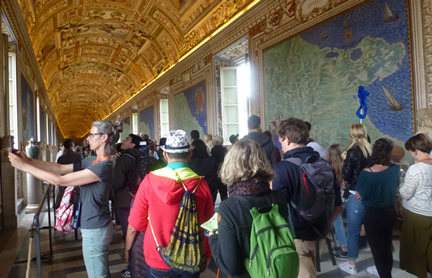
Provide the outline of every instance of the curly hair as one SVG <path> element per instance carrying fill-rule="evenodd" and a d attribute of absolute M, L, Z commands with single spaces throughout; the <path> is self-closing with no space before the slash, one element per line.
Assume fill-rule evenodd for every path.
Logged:
<path fill-rule="evenodd" d="M 242 181 L 252 180 L 263 183 L 270 182 L 274 176 L 274 172 L 267 157 L 259 145 L 254 141 L 245 139 L 237 142 L 231 147 L 226 156 L 220 170 L 221 181 L 229 186 L 231 186 Z"/>
<path fill-rule="evenodd" d="M 309 131 L 305 122 L 299 119 L 295 118 L 288 118 L 290 119 L 285 119 L 281 121 L 279 126 L 277 130 L 277 133 L 280 138 L 283 138 L 288 137 L 291 142 L 298 144 L 306 144 L 309 138 Z"/>
<path fill-rule="evenodd" d="M 379 138 L 374 144 L 372 150 L 372 154 L 370 158 L 372 164 L 378 164 L 387 166 L 391 165 L 391 156 L 393 148 L 393 143 L 390 139 L 384 138 Z"/>

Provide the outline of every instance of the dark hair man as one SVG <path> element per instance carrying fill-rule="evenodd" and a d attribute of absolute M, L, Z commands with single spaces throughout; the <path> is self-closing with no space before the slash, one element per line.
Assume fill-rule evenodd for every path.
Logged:
<path fill-rule="evenodd" d="M 136 157 L 142 156 L 143 154 L 139 149 L 140 147 L 141 137 L 134 134 L 130 134 L 122 141 L 121 148 L 124 152 L 117 158 L 114 170 L 114 183 L 113 181 L 114 203 L 115 207 L 121 227 L 123 238 L 125 238 L 127 230 L 131 203 L 133 197 L 129 189 L 128 183 L 130 179 L 134 174 L 136 163 Z M 120 273 L 125 277 L 130 277 L 131 273 L 129 266 L 128 266 Z"/>
<path fill-rule="evenodd" d="M 270 162 L 273 167 L 276 165 L 276 157 L 274 151 L 274 145 L 271 139 L 267 137 L 267 136 L 263 134 L 260 126 L 261 122 L 260 117 L 259 117 L 255 115 L 251 115 L 248 119 L 248 124 L 249 134 L 245 136 L 242 140 L 244 139 L 248 139 L 257 142 L 264 151 Z"/>
<path fill-rule="evenodd" d="M 201 176 L 205 176 L 208 185 L 213 198 L 213 204 L 215 201 L 217 196 L 218 188 L 223 185 L 218 176 L 218 171 L 216 158 L 212 156 L 209 156 L 208 149 L 207 145 L 205 144 L 203 140 L 199 139 L 200 135 L 197 130 L 193 130 L 190 134 L 191 139 L 192 143 L 192 155 L 188 163 L 189 167 L 196 173 Z"/>
<path fill-rule="evenodd" d="M 281 121 L 277 131 L 284 155 L 283 160 L 276 165 L 275 169 L 275 177 L 272 182 L 272 190 L 284 192 L 289 203 L 291 202 L 298 204 L 300 193 L 300 188 L 304 185 L 302 171 L 298 165 L 285 160 L 292 157 L 298 158 L 303 162 L 312 163 L 320 159 L 320 155 L 310 147 L 306 146 L 309 136 L 309 132 L 306 125 L 302 120 L 294 118 L 289 118 Z M 290 206 L 295 233 L 295 240 L 296 248 L 300 258 L 300 266 L 299 277 L 316 277 L 316 241 L 319 237 L 314 229 L 320 229 L 322 225 L 325 227 L 329 224 L 327 220 L 316 223 L 313 227 L 301 217 L 297 211 Z M 342 210 L 342 203 L 339 185 L 336 178 L 334 180 L 334 190 L 335 194 L 334 209 L 329 222 L 333 223 Z M 329 167 L 330 175 L 335 175 L 330 167 Z M 320 240 L 321 247 L 324 240 Z"/>

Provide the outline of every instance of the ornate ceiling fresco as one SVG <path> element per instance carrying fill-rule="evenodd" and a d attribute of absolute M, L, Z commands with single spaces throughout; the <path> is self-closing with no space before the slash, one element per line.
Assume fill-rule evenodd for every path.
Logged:
<path fill-rule="evenodd" d="M 234 16 L 247 8 L 250 4 L 260 0 L 128 0 L 19 0 L 33 47 L 57 121 L 64 137 L 82 138 L 88 131 L 92 121 L 103 119 L 177 62 L 196 46 Z"/>

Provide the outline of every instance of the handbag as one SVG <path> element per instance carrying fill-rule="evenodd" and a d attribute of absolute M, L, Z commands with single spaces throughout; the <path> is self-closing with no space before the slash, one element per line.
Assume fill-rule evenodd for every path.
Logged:
<path fill-rule="evenodd" d="M 74 187 L 70 186 L 65 189 L 59 208 L 58 207 L 55 214 L 56 218 L 56 222 L 55 229 L 60 232 L 65 233 L 72 233 L 74 230 L 74 210 L 73 195 Z"/>

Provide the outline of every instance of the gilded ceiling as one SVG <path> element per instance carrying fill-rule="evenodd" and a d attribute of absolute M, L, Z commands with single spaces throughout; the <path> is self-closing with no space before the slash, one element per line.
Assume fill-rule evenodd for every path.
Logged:
<path fill-rule="evenodd" d="M 243 10 L 250 4 L 259 0 L 79 0 L 19 0 L 43 79 L 59 125 L 64 137 L 80 138 L 87 133 L 92 121 L 105 118 L 128 99 L 141 91 L 144 87 L 177 62 L 183 56 L 234 16 Z"/>

